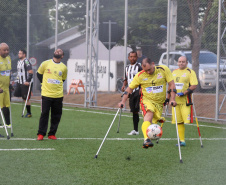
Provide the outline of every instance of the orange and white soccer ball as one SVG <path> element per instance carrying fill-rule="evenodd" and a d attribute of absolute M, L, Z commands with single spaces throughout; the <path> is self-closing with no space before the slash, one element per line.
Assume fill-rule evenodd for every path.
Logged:
<path fill-rule="evenodd" d="M 163 134 L 162 129 L 158 124 L 152 124 L 147 128 L 146 133 L 149 139 L 153 140 L 160 139 L 162 136 L 162 132 Z"/>

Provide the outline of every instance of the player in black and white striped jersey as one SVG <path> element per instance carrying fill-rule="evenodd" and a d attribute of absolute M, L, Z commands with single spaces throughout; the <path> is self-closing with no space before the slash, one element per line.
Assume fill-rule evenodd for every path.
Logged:
<path fill-rule="evenodd" d="M 139 87 L 135 89 L 134 89 L 132 94 L 129 95 L 129 104 L 131 111 L 133 114 L 133 123 L 134 129 L 127 135 L 139 135 L 138 126 L 139 120 L 139 116 L 140 104 L 139 106 L 140 98 L 140 89 Z M 137 63 L 137 54 L 135 51 L 131 51 L 128 55 L 128 59 L 130 62 L 130 64 L 126 66 L 125 71 L 125 77 L 121 91 L 122 89 L 123 93 L 125 91 L 125 87 L 131 83 L 134 77 L 138 72 L 142 70 L 141 64 Z"/>
<path fill-rule="evenodd" d="M 17 85 L 14 94 L 14 96 L 18 97 L 22 97 L 22 98 L 25 102 L 28 94 L 28 92 L 30 83 L 32 83 L 33 79 L 33 73 L 32 66 L 30 62 L 26 57 L 26 51 L 22 49 L 20 51 L 19 49 L 18 55 L 19 59 L 20 59 L 17 64 Z M 31 105 L 29 100 L 31 95 L 31 90 L 26 105 L 27 113 L 25 117 L 28 118 L 32 116 L 31 111 Z"/>

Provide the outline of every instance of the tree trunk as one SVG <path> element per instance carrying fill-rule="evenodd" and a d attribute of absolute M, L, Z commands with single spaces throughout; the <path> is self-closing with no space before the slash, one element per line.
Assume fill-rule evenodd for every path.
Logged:
<path fill-rule="evenodd" d="M 194 40 L 194 44 L 192 48 L 192 68 L 195 72 L 197 76 L 198 82 L 199 80 L 199 56 L 201 48 L 201 36 L 200 36 L 196 38 L 193 35 Z M 196 89 L 196 91 L 200 91 L 201 89 L 200 84 L 199 84 Z"/>

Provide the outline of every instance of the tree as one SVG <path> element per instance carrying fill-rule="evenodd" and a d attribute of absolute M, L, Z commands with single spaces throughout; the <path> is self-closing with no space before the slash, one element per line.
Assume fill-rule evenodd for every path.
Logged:
<path fill-rule="evenodd" d="M 193 43 L 192 46 L 192 67 L 195 72 L 196 72 L 198 80 L 199 78 L 199 55 L 201 48 L 201 43 L 203 34 L 206 27 L 210 22 L 212 22 L 217 15 L 217 12 L 213 15 L 210 14 L 210 11 L 213 6 L 214 0 L 207 0 L 209 1 L 203 0 L 187 0 L 187 3 L 190 11 L 191 21 L 191 31 Z"/>

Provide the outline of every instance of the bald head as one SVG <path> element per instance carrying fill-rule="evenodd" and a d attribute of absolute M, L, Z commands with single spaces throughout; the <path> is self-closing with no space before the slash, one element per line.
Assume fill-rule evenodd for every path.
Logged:
<path fill-rule="evenodd" d="M 184 69 L 186 68 L 188 64 L 187 59 L 185 56 L 182 56 L 178 58 L 178 65 L 179 69 L 183 70 Z"/>
<path fill-rule="evenodd" d="M 0 55 L 2 58 L 6 58 L 9 54 L 9 46 L 5 43 L 1 43 L 0 46 Z"/>

